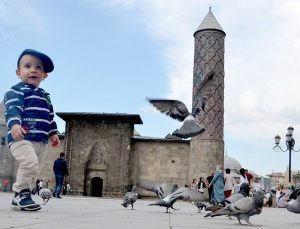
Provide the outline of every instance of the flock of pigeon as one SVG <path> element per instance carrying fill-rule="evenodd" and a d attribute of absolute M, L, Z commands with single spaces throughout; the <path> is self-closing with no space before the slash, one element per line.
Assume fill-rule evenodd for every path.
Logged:
<path fill-rule="evenodd" d="M 177 200 L 182 199 L 180 200 L 192 201 L 200 213 L 203 208 L 208 212 L 204 217 L 228 216 L 229 218 L 233 216 L 237 218 L 240 225 L 242 220 L 245 220 L 248 225 L 253 225 L 249 220 L 250 217 L 261 213 L 263 205 L 266 204 L 270 197 L 271 193 L 266 193 L 262 190 L 258 190 L 250 197 L 246 196 L 250 188 L 248 184 L 242 184 L 239 192 L 231 196 L 225 200 L 225 206 L 221 205 L 209 205 L 205 203 L 205 198 L 204 194 L 192 189 L 181 187 L 174 185 L 151 183 L 140 183 L 138 187 L 155 193 L 159 199 L 154 203 L 150 204 L 150 206 L 157 206 L 166 207 L 166 213 L 168 213 L 170 208 L 177 211 L 173 206 Z M 202 111 L 205 111 L 206 102 L 216 89 L 217 75 L 214 71 L 210 71 L 208 74 L 199 76 L 199 80 L 194 87 L 194 99 L 191 113 L 184 103 L 178 100 L 162 99 L 147 99 L 156 109 L 172 118 L 184 123 L 181 127 L 173 132 L 171 135 L 182 138 L 187 138 L 194 137 L 204 132 L 205 128 L 200 125 L 196 120 L 197 115 Z M 286 207 L 287 210 L 296 213 L 300 213 L 300 186 L 292 193 Z M 134 186 L 133 190 L 125 194 L 122 205 L 127 208 L 130 204 L 133 211 L 134 204 L 138 198 L 138 194 L 136 190 L 137 186 Z"/>
<path fill-rule="evenodd" d="M 247 196 L 247 192 L 250 188 L 248 184 L 242 184 L 239 192 L 231 196 L 225 200 L 225 206 L 215 205 L 209 205 L 205 202 L 206 200 L 205 195 L 195 190 L 185 187 L 179 187 L 176 185 L 171 185 L 163 183 L 162 184 L 156 183 L 142 183 L 137 186 L 134 186 L 131 192 L 128 192 L 124 195 L 122 204 L 125 208 L 131 205 L 131 209 L 134 210 L 133 206 L 138 198 L 137 187 L 154 192 L 159 199 L 155 202 L 148 205 L 151 206 L 160 206 L 166 208 L 166 213 L 169 213 L 169 208 L 176 210 L 173 206 L 177 200 L 193 201 L 194 205 L 197 207 L 199 212 L 204 208 L 208 212 L 204 217 L 228 216 L 231 220 L 231 217 L 236 217 L 239 224 L 242 224 L 241 220 L 243 220 L 249 225 L 254 226 L 249 220 L 251 216 L 260 214 L 264 205 L 267 203 L 271 195 L 270 193 L 266 193 L 262 190 L 257 191 L 250 197 Z M 300 187 L 297 187 L 290 196 L 290 200 L 287 204 L 286 209 L 291 212 L 296 213 L 300 213 Z"/>
<path fill-rule="evenodd" d="M 253 225 L 249 220 L 250 216 L 261 214 L 263 206 L 269 199 L 271 194 L 260 190 L 256 191 L 251 197 L 246 196 L 250 188 L 248 184 L 242 184 L 238 193 L 230 196 L 229 198 L 225 199 L 225 206 L 215 205 L 210 205 L 206 202 L 206 198 L 204 194 L 199 192 L 196 190 L 185 187 L 179 187 L 175 184 L 158 183 L 144 182 L 137 186 L 133 186 L 132 190 L 124 195 L 121 205 L 125 207 L 131 206 L 132 211 L 133 207 L 138 198 L 138 194 L 137 190 L 139 187 L 148 191 L 154 192 L 159 199 L 155 202 L 148 205 L 151 206 L 160 206 L 166 208 L 166 213 L 169 213 L 169 209 L 180 210 L 173 207 L 177 200 L 192 201 L 197 208 L 199 213 L 204 208 L 207 213 L 204 217 L 228 216 L 229 218 L 236 217 L 239 223 L 242 224 L 241 220 L 245 220 L 248 225 Z M 290 198 L 286 206 L 287 210 L 294 213 L 300 213 L 300 185 L 291 193 Z M 45 187 L 40 190 L 40 196 L 43 200 L 44 204 L 46 204 L 52 196 L 51 190 Z"/>

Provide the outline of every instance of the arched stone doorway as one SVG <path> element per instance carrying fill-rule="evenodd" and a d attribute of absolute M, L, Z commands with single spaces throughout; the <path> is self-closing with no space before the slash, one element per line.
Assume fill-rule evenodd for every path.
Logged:
<path fill-rule="evenodd" d="M 103 179 L 99 177 L 95 177 L 91 179 L 91 185 L 90 192 L 91 190 L 90 196 L 98 197 L 102 197 L 103 189 Z"/>

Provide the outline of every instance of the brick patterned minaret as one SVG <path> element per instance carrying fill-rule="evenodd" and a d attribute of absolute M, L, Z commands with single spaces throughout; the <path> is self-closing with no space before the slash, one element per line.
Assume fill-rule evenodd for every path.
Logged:
<path fill-rule="evenodd" d="M 225 33 L 213 14 L 210 8 L 208 13 L 194 34 L 195 40 L 194 66 L 193 81 L 193 105 L 197 100 L 195 96 L 198 89 L 199 82 L 201 79 L 201 75 L 206 75 L 209 71 L 214 70 L 216 73 L 216 77 L 214 83 L 215 86 L 213 94 L 208 99 L 204 111 L 201 111 L 197 118 L 198 123 L 205 127 L 206 131 L 202 134 L 196 137 L 192 138 L 190 148 L 190 163 L 189 180 L 191 180 L 195 177 L 203 176 L 205 177 L 213 170 L 217 164 L 223 165 L 224 161 L 224 143 L 223 138 L 224 116 L 224 43 Z"/>

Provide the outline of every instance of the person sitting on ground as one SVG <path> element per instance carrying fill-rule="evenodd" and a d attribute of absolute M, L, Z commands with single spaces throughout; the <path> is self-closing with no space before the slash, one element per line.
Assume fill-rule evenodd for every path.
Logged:
<path fill-rule="evenodd" d="M 205 185 L 204 178 L 202 177 L 200 177 L 198 182 L 197 185 L 197 190 L 202 193 L 204 193 L 204 188 L 206 188 L 206 183 Z"/>
<path fill-rule="evenodd" d="M 284 190 L 282 190 L 282 194 L 278 201 L 277 207 L 281 208 L 285 208 L 288 201 L 290 200 L 289 197 L 293 191 L 294 190 L 293 186 L 289 187 L 288 186 L 284 186 Z"/>

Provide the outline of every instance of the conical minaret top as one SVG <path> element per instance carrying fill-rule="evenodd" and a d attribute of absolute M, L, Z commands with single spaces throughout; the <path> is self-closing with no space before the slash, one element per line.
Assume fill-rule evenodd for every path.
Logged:
<path fill-rule="evenodd" d="M 218 30 L 222 32 L 226 35 L 223 29 L 219 23 L 218 22 L 211 10 L 211 6 L 208 13 L 199 26 L 194 34 L 195 37 L 195 34 L 203 30 L 210 30 L 210 29 L 214 30 Z"/>

